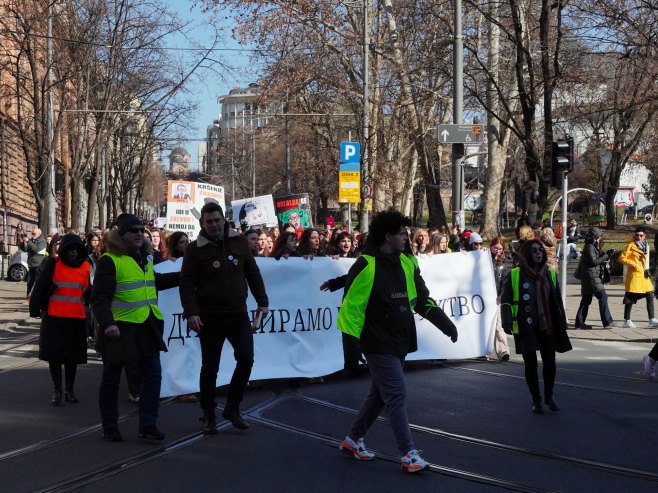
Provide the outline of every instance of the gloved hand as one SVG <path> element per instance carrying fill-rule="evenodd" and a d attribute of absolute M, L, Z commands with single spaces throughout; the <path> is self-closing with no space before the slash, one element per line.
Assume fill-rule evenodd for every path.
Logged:
<path fill-rule="evenodd" d="M 649 278 L 650 276 L 649 270 L 647 269 L 645 269 L 644 272 L 644 276 L 645 278 Z"/>
<path fill-rule="evenodd" d="M 458 340 L 458 335 L 457 328 L 449 317 L 438 307 L 434 307 L 427 312 L 425 316 L 429 321 L 447 336 L 450 337 L 453 343 Z"/>
<path fill-rule="evenodd" d="M 513 333 L 513 332 L 512 328 L 508 327 L 503 327 L 504 332 L 509 335 L 512 335 Z"/>

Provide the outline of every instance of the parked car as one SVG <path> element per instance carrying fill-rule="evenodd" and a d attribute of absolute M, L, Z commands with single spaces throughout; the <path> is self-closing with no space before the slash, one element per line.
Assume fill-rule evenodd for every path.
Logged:
<path fill-rule="evenodd" d="M 9 261 L 7 272 L 7 279 L 14 281 L 22 281 L 26 279 L 28 272 L 27 256 L 27 252 L 19 250 L 12 255 Z"/>

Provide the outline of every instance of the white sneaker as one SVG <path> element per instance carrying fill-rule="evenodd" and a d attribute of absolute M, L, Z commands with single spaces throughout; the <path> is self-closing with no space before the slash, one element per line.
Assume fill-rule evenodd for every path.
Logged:
<path fill-rule="evenodd" d="M 658 327 L 658 319 L 656 318 L 652 318 L 653 319 L 650 319 L 648 327 L 653 328 Z"/>
<path fill-rule="evenodd" d="M 644 373 L 647 378 L 656 378 L 655 368 L 656 364 L 656 361 L 648 355 L 645 355 L 643 359 Z"/>
<path fill-rule="evenodd" d="M 623 328 L 636 328 L 636 325 L 629 319 L 630 320 L 625 320 Z"/>
<path fill-rule="evenodd" d="M 429 469 L 430 467 L 429 463 L 423 459 L 420 455 L 421 451 L 417 450 L 410 450 L 405 456 L 401 457 L 401 466 L 403 470 L 409 473 L 417 473 Z"/>
<path fill-rule="evenodd" d="M 356 442 L 347 435 L 344 440 L 340 443 L 339 448 L 342 452 L 348 455 L 352 456 L 358 460 L 364 460 L 368 461 L 374 459 L 375 455 L 374 453 L 368 451 L 365 447 L 364 439 L 362 437 Z"/>

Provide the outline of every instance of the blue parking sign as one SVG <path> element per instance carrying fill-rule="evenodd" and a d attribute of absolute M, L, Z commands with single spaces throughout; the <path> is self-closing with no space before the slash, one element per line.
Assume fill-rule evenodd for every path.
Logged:
<path fill-rule="evenodd" d="M 340 171 L 360 171 L 360 143 L 356 142 L 340 142 Z"/>

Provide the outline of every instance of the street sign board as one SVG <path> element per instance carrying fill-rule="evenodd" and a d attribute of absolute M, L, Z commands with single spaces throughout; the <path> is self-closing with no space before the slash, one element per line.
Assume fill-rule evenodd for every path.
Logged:
<path fill-rule="evenodd" d="M 360 171 L 339 171 L 339 203 L 360 203 L 361 199 L 360 194 Z"/>
<path fill-rule="evenodd" d="M 438 136 L 439 142 L 443 144 L 452 143 L 478 143 L 482 142 L 482 125 L 478 124 L 440 124 L 438 130 Z"/>
<path fill-rule="evenodd" d="M 339 167 L 340 171 L 347 171 L 360 172 L 360 162 L 361 158 L 360 151 L 360 143 L 356 142 L 340 142 L 340 163 Z"/>

